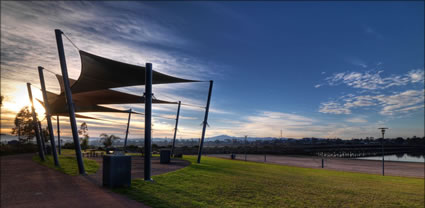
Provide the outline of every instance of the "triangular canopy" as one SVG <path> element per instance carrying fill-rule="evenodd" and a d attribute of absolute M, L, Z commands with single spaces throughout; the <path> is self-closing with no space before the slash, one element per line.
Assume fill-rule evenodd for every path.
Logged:
<path fill-rule="evenodd" d="M 121 110 L 95 105 L 85 105 L 87 106 L 81 105 L 77 105 L 79 106 L 75 106 L 75 112 L 81 112 L 79 113 L 90 112 L 112 112 L 127 113 L 130 111 L 126 110 Z M 61 102 L 61 100 L 57 100 L 57 102 L 52 103 L 51 102 L 49 106 L 50 108 L 50 114 L 53 116 L 59 115 L 60 116 L 69 116 L 68 109 L 65 102 Z M 43 101 L 36 99 L 41 103 L 44 107 L 44 102 L 41 102 Z M 49 94 L 55 94 L 50 92 L 49 92 Z M 84 117 L 79 116 L 83 119 Z M 137 113 L 135 114 L 139 114 L 141 113 Z"/>
<path fill-rule="evenodd" d="M 75 94 L 73 98 L 75 112 L 128 112 L 124 111 L 106 107 L 99 106 L 99 104 L 119 104 L 140 103 L 144 103 L 145 100 L 144 97 L 129 94 L 111 90 L 101 90 L 97 91 L 82 93 Z M 56 115 L 62 113 L 68 112 L 66 102 L 64 95 L 58 95 L 54 93 L 47 91 L 48 98 L 49 102 L 50 111 L 52 115 Z M 164 104 L 174 104 L 174 102 L 163 101 L 161 100 L 153 99 L 153 103 Z"/>
<path fill-rule="evenodd" d="M 145 85 L 145 67 L 120 62 L 105 58 L 80 50 L 81 63 L 82 67 L 80 76 L 76 82 L 72 85 L 71 89 L 72 93 L 78 93 L 113 88 L 140 85 Z M 188 82 L 197 82 L 199 81 L 179 78 L 171 76 L 155 71 L 153 71 L 152 80 L 153 84 L 177 83 Z"/>
<path fill-rule="evenodd" d="M 144 103 L 146 99 L 142 96 L 139 96 L 117 91 L 108 89 L 100 90 L 73 94 L 73 100 L 76 105 L 86 105 L 107 104 L 127 104 Z M 63 80 L 61 75 L 56 75 L 57 78 L 60 84 L 61 90 L 61 94 L 59 95 L 49 92 L 47 93 L 48 97 L 49 103 L 54 103 L 57 99 L 65 100 L 64 90 L 63 85 Z M 152 102 L 158 104 L 177 104 L 177 102 L 172 102 L 155 99 L 153 99 Z M 70 84 L 77 81 L 69 78 Z"/>

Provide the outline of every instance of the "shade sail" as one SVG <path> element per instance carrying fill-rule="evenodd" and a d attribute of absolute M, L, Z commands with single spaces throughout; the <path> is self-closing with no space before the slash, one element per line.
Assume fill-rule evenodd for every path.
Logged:
<path fill-rule="evenodd" d="M 145 67 L 120 62 L 105 58 L 80 50 L 81 63 L 82 67 L 80 76 L 76 82 L 72 84 L 71 89 L 72 93 L 78 93 L 98 90 L 139 85 L 145 85 Z M 188 82 L 199 82 L 195 80 L 184 79 L 167 75 L 153 70 L 152 80 L 153 84 L 177 83 Z"/>
<path fill-rule="evenodd" d="M 100 106 L 98 104 L 112 104 L 135 103 L 144 103 L 144 97 L 136 96 L 111 90 L 103 90 L 100 92 L 96 91 L 84 93 L 75 94 L 73 99 L 74 103 L 75 112 L 127 112 L 129 111 L 117 110 L 117 109 Z M 64 95 L 58 95 L 47 91 L 48 95 L 50 111 L 52 115 L 56 115 L 62 113 L 67 113 L 68 109 Z M 155 99 L 153 102 L 163 104 L 173 104 L 173 102 L 169 102 Z"/>
<path fill-rule="evenodd" d="M 81 105 L 77 106 L 74 106 L 75 113 L 76 112 L 113 112 L 126 113 L 130 111 L 126 110 L 120 110 L 112 108 L 105 107 L 97 105 Z M 56 102 L 52 103 L 51 102 L 49 106 L 50 108 L 50 114 L 53 115 L 65 116 L 69 116 L 67 106 L 64 100 L 57 100 Z M 41 101 L 37 99 L 40 103 L 44 106 L 44 102 Z"/>
<path fill-rule="evenodd" d="M 73 94 L 73 100 L 76 105 L 86 105 L 107 104 L 128 104 L 145 103 L 145 99 L 143 96 L 139 96 L 117 91 L 108 89 L 100 90 L 94 91 L 84 92 Z M 56 75 L 61 87 L 61 94 L 59 95 L 52 93 L 48 92 L 48 97 L 49 103 L 53 103 L 60 99 L 64 100 L 65 98 L 63 84 L 63 80 L 61 75 Z M 177 104 L 177 102 L 171 102 L 157 99 L 153 99 L 152 102 L 158 104 Z M 75 83 L 77 80 L 69 79 L 70 83 Z"/>

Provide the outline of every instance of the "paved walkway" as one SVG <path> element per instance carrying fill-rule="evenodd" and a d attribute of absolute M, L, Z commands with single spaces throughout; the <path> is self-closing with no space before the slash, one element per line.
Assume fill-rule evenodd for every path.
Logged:
<path fill-rule="evenodd" d="M 115 208 L 126 207 L 130 208 L 135 207 L 149 207 L 141 203 L 130 199 L 124 196 L 114 193 L 100 186 L 101 174 L 101 169 L 97 174 L 88 176 L 70 176 L 36 163 L 32 161 L 33 154 L 21 154 L 23 155 L 4 156 L 0 157 L 1 163 L 1 190 L 0 207 L 5 207 L 12 208 L 17 207 L 21 208 L 28 207 L 41 207 L 45 208 L 54 207 L 113 207 Z M 153 174 L 163 173 L 165 171 L 155 171 L 155 162 L 153 162 Z M 132 168 L 137 172 L 137 176 L 142 175 L 139 168 Z M 140 164 L 140 160 L 136 159 L 135 162 Z M 168 171 L 174 170 L 177 168 L 169 168 Z M 180 168 L 186 166 L 181 164 Z"/>
<path fill-rule="evenodd" d="M 382 175 L 382 161 L 335 158 L 328 158 L 324 160 L 324 169 L 340 170 L 341 171 L 358 172 Z M 416 162 L 403 162 L 385 161 L 385 175 L 411 177 L 424 178 L 424 173 L 425 167 L 424 163 Z M 321 158 L 305 156 L 288 156 L 266 155 L 266 162 L 271 163 L 292 166 L 312 168 L 321 168 Z M 247 154 L 247 161 L 264 162 L 264 155 L 259 155 Z M 231 159 L 230 158 L 230 154 L 211 154 L 207 156 Z M 237 154 L 235 159 L 241 160 L 245 160 L 245 154 Z"/>

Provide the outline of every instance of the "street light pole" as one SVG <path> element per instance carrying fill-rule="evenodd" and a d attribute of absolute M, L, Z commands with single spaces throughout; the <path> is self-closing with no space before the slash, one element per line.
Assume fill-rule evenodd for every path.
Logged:
<path fill-rule="evenodd" d="M 244 147 L 245 151 L 245 161 L 247 161 L 247 135 L 245 135 L 245 149 Z"/>
<path fill-rule="evenodd" d="M 382 147 L 382 174 L 384 177 L 384 138 L 385 130 L 389 128 L 377 128 L 381 130 L 382 135 L 382 139 L 381 143 Z"/>

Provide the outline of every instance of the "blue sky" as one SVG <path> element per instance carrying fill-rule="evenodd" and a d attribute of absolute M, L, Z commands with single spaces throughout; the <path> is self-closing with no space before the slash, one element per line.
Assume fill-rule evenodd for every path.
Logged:
<path fill-rule="evenodd" d="M 22 97 L 27 96 L 21 86 L 28 81 L 38 86 L 36 66 L 40 65 L 59 73 L 57 54 L 53 29 L 60 28 L 82 49 L 102 56 L 134 64 L 142 65 L 147 62 L 152 62 L 155 70 L 182 77 L 215 81 L 207 136 L 226 134 L 234 136 L 264 136 L 279 137 L 281 128 L 285 137 L 338 137 L 343 138 L 378 137 L 380 132 L 376 128 L 383 126 L 389 127 L 388 136 L 424 136 L 424 2 L 171 2 L 2 2 L 1 15 L 2 95 L 6 96 L 2 119 L 2 132 L 9 129 L 16 110 L 16 98 L 19 91 Z M 154 93 L 157 98 L 168 100 L 181 100 L 185 103 L 201 106 L 205 105 L 208 85 L 204 83 L 154 86 Z M 122 136 L 125 131 L 126 115 L 104 114 L 91 114 L 110 121 L 88 121 L 92 137 L 104 132 Z M 183 106 L 179 135 L 184 138 L 199 138 L 203 115 L 202 108 Z M 171 137 L 174 119 L 154 118 L 154 137 Z M 78 78 L 80 68 L 78 55 L 69 43 L 65 43 L 71 78 Z M 155 115 L 173 118 L 177 106 L 154 106 Z M 143 137 L 143 117 L 136 117 L 130 138 Z M 60 89 L 51 74 L 47 84 L 51 92 Z M 117 90 L 138 94 L 143 93 L 143 86 Z M 123 109 L 131 107 L 143 112 L 143 106 L 114 106 Z M 66 118 L 63 122 L 66 130 Z"/>

